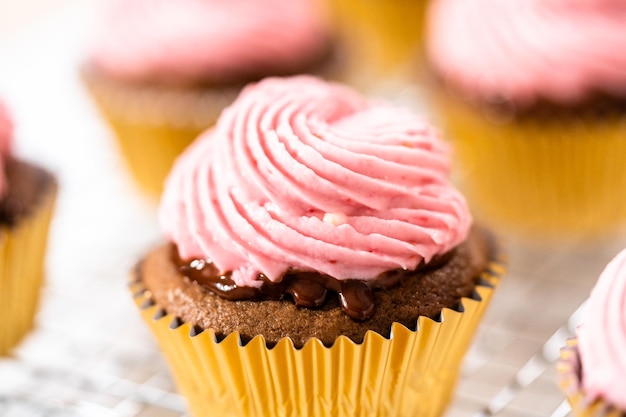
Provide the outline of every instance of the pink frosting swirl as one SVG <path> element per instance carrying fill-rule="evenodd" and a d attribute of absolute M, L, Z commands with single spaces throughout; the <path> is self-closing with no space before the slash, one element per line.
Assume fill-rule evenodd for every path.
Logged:
<path fill-rule="evenodd" d="M 444 79 L 470 98 L 478 100 L 508 99 L 522 107 L 529 106 L 541 98 L 563 104 L 574 104 L 597 92 L 626 97 L 626 42 L 626 0 L 437 0 L 429 11 L 429 28 L 428 55 L 433 66 Z"/>
<path fill-rule="evenodd" d="M 234 1 L 214 0 L 122 0 L 114 3 L 95 37 L 91 59 L 94 65 L 112 75 L 123 79 L 172 83 L 220 82 L 243 79 L 256 74 L 275 74 L 274 69 L 288 70 L 301 67 L 303 62 L 310 63 L 313 56 L 317 59 L 328 47 L 328 26 L 313 0 L 238 0 Z"/>
<path fill-rule="evenodd" d="M 607 265 L 592 292 L 586 307 L 583 323 L 578 330 L 579 347 L 583 371 L 582 382 L 584 390 L 593 398 L 601 398 L 623 410 L 626 410 L 626 346 L 626 250 L 624 250 Z"/>
<path fill-rule="evenodd" d="M 384 271 L 401 268 L 412 269 L 436 255 L 447 252 L 466 238 L 471 220 L 465 200 L 448 182 L 449 162 L 448 148 L 429 125 L 406 110 L 367 100 L 348 88 L 306 76 L 287 78 L 271 78 L 246 87 L 235 103 L 224 111 L 216 127 L 203 134 L 177 161 L 167 181 L 160 210 L 161 223 L 166 234 L 176 244 L 182 259 L 210 259 L 223 272 L 231 271 L 236 285 L 259 286 L 257 274 L 262 273 L 277 282 L 288 269 L 315 271 L 340 279 L 373 279 Z"/>
<path fill-rule="evenodd" d="M 4 160 L 9 155 L 11 146 L 13 126 L 8 113 L 3 103 L 0 100 L 0 198 L 5 194 L 7 185 L 4 170 Z"/>

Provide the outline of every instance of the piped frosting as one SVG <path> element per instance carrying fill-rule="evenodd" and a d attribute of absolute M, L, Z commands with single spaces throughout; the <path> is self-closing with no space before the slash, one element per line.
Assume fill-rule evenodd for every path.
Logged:
<path fill-rule="evenodd" d="M 471 219 L 465 200 L 449 181 L 449 149 L 430 125 L 407 110 L 364 98 L 348 88 L 307 76 L 287 78 L 270 78 L 247 87 L 233 104 L 223 112 L 216 126 L 205 133 L 178 159 L 166 183 L 160 210 L 160 221 L 167 237 L 176 244 L 181 258 L 210 260 L 220 271 L 231 271 L 233 281 L 240 286 L 261 286 L 260 273 L 272 281 L 279 281 L 288 270 L 315 271 L 337 279 L 372 280 L 385 271 L 397 269 L 413 269 L 437 255 L 446 253 L 465 239 L 469 230 Z"/>
<path fill-rule="evenodd" d="M 469 98 L 478 101 L 509 101 L 521 108 L 528 107 L 542 99 L 565 105 L 574 105 L 594 94 L 604 94 L 626 98 L 626 43 L 626 0 L 438 0 L 433 3 L 428 15 L 429 27 L 428 57 L 432 65 L 445 82 Z"/>
<path fill-rule="evenodd" d="M 91 64 L 111 75 L 125 80 L 174 84 L 219 83 L 246 80 L 254 74 L 283 74 L 301 69 L 303 63 L 316 62 L 327 49 L 329 41 L 328 25 L 314 0 L 240 0 L 234 1 L 212 0 L 118 0 L 110 7 L 94 37 L 90 60 Z"/>

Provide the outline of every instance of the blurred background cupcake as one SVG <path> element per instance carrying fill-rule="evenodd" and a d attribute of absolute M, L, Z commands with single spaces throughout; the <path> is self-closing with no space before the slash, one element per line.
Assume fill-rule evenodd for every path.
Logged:
<path fill-rule="evenodd" d="M 619 417 L 626 415 L 626 250 L 622 250 L 606 267 L 592 291 L 588 301 L 582 323 L 577 330 L 577 338 L 568 341 L 568 346 L 561 350 L 561 359 L 558 365 L 561 386 L 571 405 L 575 417 L 598 417 L 602 416 Z"/>
<path fill-rule="evenodd" d="M 445 127 L 454 141 L 462 184 L 478 217 L 504 232 L 526 237 L 587 236 L 616 231 L 626 218 L 626 171 L 623 166 L 626 155 L 626 53 L 626 2 L 619 0 L 586 1 L 579 0 L 492 1 L 488 0 L 436 0 L 428 12 L 428 62 L 433 84 L 433 101 Z"/>
<path fill-rule="evenodd" d="M 138 263 L 132 288 L 141 311 L 168 361 L 179 389 L 186 398 L 193 416 L 407 416 L 440 417 L 451 399 L 461 362 L 502 273 L 491 236 L 473 223 L 465 200 L 449 181 L 448 149 L 434 128 L 407 110 L 366 98 L 341 85 L 303 76 L 267 79 L 246 88 L 220 118 L 216 127 L 203 134 L 178 158 L 167 180 L 160 208 L 161 224 L 168 241 L 150 252 Z"/>
<path fill-rule="evenodd" d="M 365 91 L 378 93 L 393 94 L 402 89 L 409 78 L 409 73 L 414 73 L 420 60 L 424 25 L 424 13 L 428 0 L 326 0 L 334 18 L 334 26 L 341 43 L 345 59 L 346 77 L 350 83 Z"/>
<path fill-rule="evenodd" d="M 335 63 L 333 46 L 325 16 L 315 0 L 251 0 L 228 2 L 216 0 L 183 0 L 179 1 L 149 0 L 115 1 L 105 12 L 82 72 L 83 77 L 102 112 L 116 134 L 120 148 L 135 179 L 146 190 L 155 195 L 161 191 L 163 181 L 174 159 L 201 131 L 214 123 L 223 108 L 234 99 L 243 85 L 269 75 L 285 75 L 310 72 L 330 76 Z"/>
<path fill-rule="evenodd" d="M 6 354 L 12 347 L 16 345 L 31 328 L 37 307 L 44 274 L 44 262 L 48 229 L 56 196 L 56 181 L 50 173 L 36 166 L 15 158 L 12 154 L 13 129 L 11 119 L 2 102 L 0 102 L 0 309 L 2 316 L 0 324 L 0 355 Z"/>

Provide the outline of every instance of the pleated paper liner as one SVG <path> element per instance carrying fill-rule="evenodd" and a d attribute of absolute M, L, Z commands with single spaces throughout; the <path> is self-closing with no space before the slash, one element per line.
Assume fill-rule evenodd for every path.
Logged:
<path fill-rule="evenodd" d="M 104 117 L 114 131 L 119 149 L 134 179 L 148 195 L 159 197 L 162 191 L 164 181 L 175 159 L 201 132 L 215 124 L 222 110 L 234 101 L 242 86 L 183 88 L 172 88 L 151 86 L 131 85 L 111 79 L 85 68 L 81 74 L 91 94 Z"/>
<path fill-rule="evenodd" d="M 453 140 L 458 169 L 461 175 L 460 184 L 477 218 L 497 231 L 533 238 L 560 237 L 603 236 L 614 231 L 626 222 L 626 171 L 623 164 L 626 159 L 626 116 L 617 111 L 602 115 L 583 114 L 579 117 L 530 117 L 519 119 L 500 120 L 440 89 L 433 97 L 448 135 Z"/>
<path fill-rule="evenodd" d="M 444 308 L 438 321 L 419 316 L 415 330 L 396 323 L 392 325 L 390 338 L 368 330 L 362 343 L 356 343 L 344 336 L 339 336 L 331 347 L 325 346 L 317 339 L 311 339 L 301 348 L 296 348 L 289 338 L 281 339 L 274 347 L 267 347 L 263 336 L 257 336 L 243 346 L 238 333 L 233 333 L 220 340 L 212 329 L 202 331 L 168 314 L 151 300 L 150 295 L 141 282 L 134 282 L 131 287 L 142 316 L 154 334 L 169 364 L 180 393 L 186 398 L 193 416 L 333 416 L 342 417 L 389 416 L 434 417 L 442 414 L 452 395 L 462 359 L 504 270 L 501 263 L 494 261 L 483 275 L 473 298 L 463 298 L 458 311 Z"/>
<path fill-rule="evenodd" d="M 346 76 L 351 84 L 368 90 L 368 85 L 382 83 L 391 76 L 402 75 L 402 71 L 408 71 L 420 55 L 423 36 L 424 18 L 427 0 L 326 0 L 334 19 L 335 27 L 345 49 L 347 65 Z"/>
<path fill-rule="evenodd" d="M 578 340 L 574 338 L 567 341 L 567 345 L 561 349 L 561 355 L 557 365 L 559 377 L 559 385 L 567 397 L 573 412 L 576 417 L 622 417 L 626 416 L 626 410 L 621 411 L 606 403 L 600 399 L 596 400 L 591 400 L 585 393 L 582 388 L 581 379 L 581 365 L 578 347 Z"/>
<path fill-rule="evenodd" d="M 0 310 L 2 314 L 2 325 L 0 325 L 0 355 L 4 355 L 21 340 L 32 327 L 39 300 L 44 274 L 44 263 L 48 230 L 57 193 L 56 185 L 54 183 L 50 189 L 46 190 L 47 194 L 38 202 L 38 206 L 33 213 L 20 218 L 15 226 L 0 225 Z"/>

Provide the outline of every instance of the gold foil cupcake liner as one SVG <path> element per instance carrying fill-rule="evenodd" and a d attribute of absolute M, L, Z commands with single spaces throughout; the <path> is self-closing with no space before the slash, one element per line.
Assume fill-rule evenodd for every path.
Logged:
<path fill-rule="evenodd" d="M 454 143 L 460 184 L 478 219 L 496 230 L 525 237 L 560 237 L 601 236 L 615 230 L 626 222 L 626 173 L 623 166 L 626 159 L 626 115 L 582 115 L 578 117 L 528 117 L 517 120 L 506 115 L 485 112 L 468 104 L 442 89 L 435 93 L 435 101 L 442 117 L 442 123 Z"/>
<path fill-rule="evenodd" d="M 459 311 L 444 308 L 438 321 L 419 316 L 415 331 L 397 323 L 392 325 L 390 338 L 386 338 L 372 331 L 367 332 L 362 343 L 356 343 L 344 336 L 339 336 L 332 346 L 325 346 L 317 339 L 311 339 L 301 348 L 296 348 L 289 338 L 281 339 L 274 347 L 268 347 L 261 335 L 244 345 L 236 332 L 220 340 L 212 329 L 200 331 L 188 323 L 182 323 L 153 303 L 148 292 L 140 282 L 130 285 L 142 316 L 154 334 L 168 362 L 180 392 L 187 400 L 192 414 L 197 417 L 210 415 L 229 416 L 332 416 L 341 417 L 390 416 L 433 417 L 441 415 L 452 395 L 462 359 L 503 271 L 502 265 L 495 261 L 483 275 L 474 297 L 461 299 Z"/>
<path fill-rule="evenodd" d="M 15 226 L 0 225 L 0 306 L 3 318 L 0 328 L 0 355 L 4 355 L 21 340 L 32 327 L 39 300 L 44 274 L 44 263 L 48 231 L 56 196 L 56 184 L 52 190 L 48 190 L 33 213 L 20 218 Z"/>
<path fill-rule="evenodd" d="M 623 417 L 626 413 L 618 410 L 600 399 L 594 401 L 588 397 L 583 390 L 581 382 L 581 372 L 582 372 L 577 339 L 569 339 L 566 346 L 561 349 L 560 358 L 557 364 L 557 369 L 559 377 L 559 384 L 562 390 L 565 394 L 575 416 L 578 417 Z"/>
<path fill-rule="evenodd" d="M 353 84 L 366 87 L 370 84 L 379 82 L 381 78 L 398 75 L 412 67 L 413 61 L 418 61 L 421 51 L 421 45 L 423 36 L 424 18 L 427 0 L 331 0 L 327 3 L 333 15 L 338 35 L 347 54 L 348 76 Z"/>
<path fill-rule="evenodd" d="M 214 125 L 223 109 L 232 103 L 237 96 L 241 87 L 208 87 L 188 88 L 162 87 L 143 85 L 133 85 L 109 79 L 85 68 L 82 73 L 83 79 L 102 114 L 113 130 L 120 151 L 131 173 L 139 185 L 150 195 L 157 197 L 161 194 L 164 181 L 176 157 L 204 130 Z"/>

